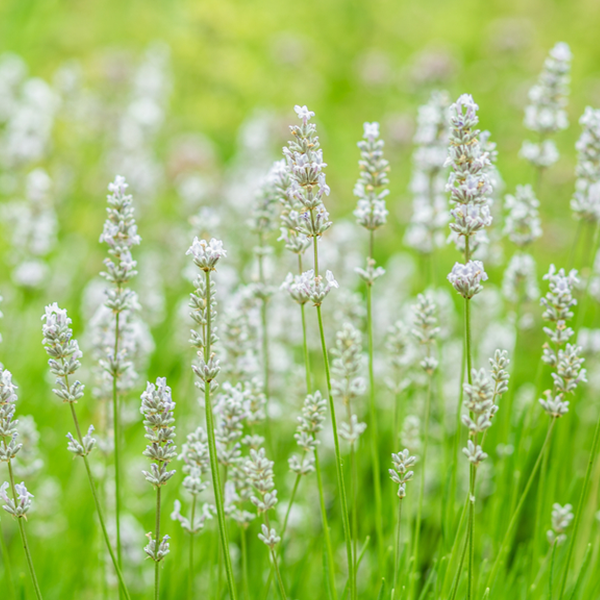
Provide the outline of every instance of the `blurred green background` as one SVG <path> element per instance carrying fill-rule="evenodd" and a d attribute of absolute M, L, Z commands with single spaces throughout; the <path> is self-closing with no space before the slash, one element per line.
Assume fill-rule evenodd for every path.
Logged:
<path fill-rule="evenodd" d="M 380 121 L 391 166 L 390 224 L 383 233 L 377 251 L 382 262 L 401 248 L 403 232 L 412 212 L 408 185 L 416 110 L 433 89 L 448 89 L 452 98 L 468 91 L 480 106 L 480 122 L 499 146 L 498 168 L 510 193 L 518 183 L 533 182 L 533 170 L 517 155 L 523 139 L 532 137 L 522 125 L 524 104 L 549 49 L 558 41 L 568 42 L 574 55 L 569 107 L 570 128 L 555 137 L 562 159 L 545 175 L 540 195 L 544 235 L 534 248 L 541 275 L 553 259 L 563 264 L 576 228 L 568 206 L 572 191 L 578 120 L 586 105 L 600 106 L 600 3 L 595 0 L 561 1 L 423 1 L 419 2 L 335 0 L 280 2 L 272 0 L 135 1 L 61 1 L 1 0 L 0 5 L 0 52 L 18 53 L 28 65 L 29 74 L 52 82 L 62 65 L 76 60 L 84 75 L 84 82 L 99 102 L 117 106 L 126 94 L 131 69 L 151 44 L 165 43 L 170 50 L 169 67 L 172 86 L 165 107 L 165 118 L 153 144 L 158 162 L 165 166 L 165 176 L 140 212 L 140 229 L 146 245 L 160 255 L 187 243 L 174 237 L 189 216 L 177 193 L 177 143 L 190 134 L 201 135 L 199 166 L 216 187 L 212 202 L 219 202 L 223 181 L 230 181 L 240 155 L 240 130 L 251 115 L 269 114 L 275 124 L 265 152 L 275 160 L 287 138 L 286 123 L 294 122 L 293 105 L 306 104 L 315 111 L 332 193 L 328 204 L 335 218 L 348 215 L 355 205 L 352 189 L 357 176 L 357 141 L 362 135 L 362 121 Z M 66 516 L 56 504 L 44 524 L 55 521 L 56 527 L 34 533 L 34 546 L 48 598 L 95 598 L 82 573 L 94 578 L 95 558 L 84 560 L 85 570 L 80 572 L 77 559 L 90 551 L 85 528 L 89 526 L 87 485 L 63 448 L 68 416 L 50 398 L 39 320 L 44 304 L 54 300 L 69 307 L 77 335 L 83 328 L 79 297 L 86 283 L 100 271 L 104 250 L 95 244 L 104 220 L 106 183 L 114 177 L 103 158 L 114 136 L 115 120 L 108 119 L 80 135 L 58 119 L 51 149 L 36 165 L 52 170 L 59 161 L 68 183 L 57 207 L 62 248 L 54 253 L 53 261 L 72 273 L 41 290 L 12 290 L 8 264 L 5 260 L 0 290 L 5 297 L 1 361 L 16 374 L 23 403 L 20 412 L 36 414 L 44 449 L 52 457 L 46 469 L 61 481 L 68 500 Z M 166 275 L 167 310 L 170 316 L 152 329 L 158 350 L 150 357 L 150 376 L 169 375 L 181 396 L 191 390 L 186 344 L 173 334 L 177 301 L 187 289 L 179 280 L 179 265 Z M 128 508 L 149 514 L 150 508 L 135 489 Z M 439 273 L 445 273 L 457 257 L 453 247 L 441 255 Z M 140 426 L 128 434 L 135 452 L 143 448 Z M 541 336 L 527 341 L 538 359 Z M 165 580 L 170 581 L 172 564 L 167 561 Z M 525 372 L 535 369 L 529 362 L 519 367 Z M 5 236 L 1 243 L 5 255 L 8 244 Z"/>

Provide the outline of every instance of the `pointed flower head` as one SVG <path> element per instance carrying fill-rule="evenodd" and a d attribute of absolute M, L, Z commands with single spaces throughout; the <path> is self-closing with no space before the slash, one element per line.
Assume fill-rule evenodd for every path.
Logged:
<path fill-rule="evenodd" d="M 447 277 L 457 292 L 467 299 L 471 298 L 484 289 L 480 282 L 487 280 L 488 277 L 484 270 L 483 263 L 477 260 L 470 260 L 466 265 L 456 262 L 451 272 Z"/>

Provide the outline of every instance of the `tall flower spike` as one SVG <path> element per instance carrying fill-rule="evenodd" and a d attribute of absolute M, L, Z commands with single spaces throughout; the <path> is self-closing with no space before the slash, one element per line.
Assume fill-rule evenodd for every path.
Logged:
<path fill-rule="evenodd" d="M 571 201 L 571 208 L 576 218 L 596 223 L 600 220 L 600 110 L 587 106 L 579 122 L 582 127 L 582 133 L 576 144 L 576 148 L 578 152 L 578 160 L 576 170 L 575 192 Z"/>
<path fill-rule="evenodd" d="M 529 103 L 525 109 L 524 125 L 530 130 L 539 133 L 541 139 L 540 143 L 525 141 L 520 152 L 521 156 L 538 168 L 547 168 L 558 160 L 559 154 L 553 141 L 546 137 L 568 127 L 568 120 L 565 108 L 568 100 L 571 62 L 572 55 L 569 46 L 563 42 L 559 42 L 550 51 L 536 84 L 529 91 Z"/>
<path fill-rule="evenodd" d="M 450 282 L 458 293 L 468 300 L 484 289 L 480 282 L 487 280 L 489 276 L 485 273 L 482 261 L 472 260 L 465 265 L 457 262 L 452 269 L 451 273 L 446 277 Z"/>
<path fill-rule="evenodd" d="M 538 299 L 540 295 L 539 287 L 537 283 L 536 266 L 534 258 L 531 255 L 523 253 L 517 253 L 512 256 L 504 273 L 502 285 L 502 291 L 506 299 L 513 303 L 534 301 Z"/>
<path fill-rule="evenodd" d="M 437 306 L 429 296 L 424 294 L 419 294 L 417 298 L 417 304 L 412 307 L 413 313 L 413 327 L 411 332 L 421 346 L 424 348 L 425 356 L 421 362 L 421 366 L 427 373 L 432 374 L 437 367 L 437 361 L 432 354 L 435 341 L 439 335 L 440 329 L 437 325 L 437 317 L 436 319 Z"/>
<path fill-rule="evenodd" d="M 567 538 L 565 532 L 568 528 L 573 520 L 574 516 L 571 503 L 563 506 L 554 502 L 551 515 L 552 529 L 547 531 L 547 536 L 548 542 L 552 545 L 555 543 L 560 546 Z"/>
<path fill-rule="evenodd" d="M 400 499 L 403 499 L 406 495 L 406 483 L 411 480 L 414 474 L 413 470 L 408 470 L 416 463 L 416 457 L 410 455 L 409 449 L 405 449 L 397 454 L 392 454 L 392 463 L 394 468 L 389 470 L 391 480 L 399 486 L 397 494 Z"/>
<path fill-rule="evenodd" d="M 389 163 L 383 156 L 384 141 L 379 138 L 379 123 L 364 123 L 364 139 L 357 144 L 361 152 L 361 158 L 359 165 L 361 173 L 354 189 L 354 194 L 358 199 L 358 205 L 354 212 L 358 224 L 372 231 L 377 229 L 386 223 L 388 213 L 384 198 L 390 193 L 385 187 L 389 182 L 387 175 L 389 168 Z"/>
<path fill-rule="evenodd" d="M 449 220 L 448 203 L 445 193 L 446 176 L 444 167 L 448 145 L 448 109 L 450 102 L 448 94 L 442 91 L 433 91 L 427 104 L 419 107 L 417 119 L 417 130 L 414 137 L 415 149 L 413 156 L 413 172 L 410 184 L 410 190 L 413 196 L 413 214 L 404 239 L 406 244 L 424 254 L 429 254 L 437 247 L 441 247 L 445 240 L 444 229 Z"/>
<path fill-rule="evenodd" d="M 301 416 L 297 417 L 298 424 L 294 437 L 299 447 L 302 451 L 302 456 L 294 455 L 288 460 L 290 469 L 298 475 L 305 475 L 315 470 L 315 461 L 314 452 L 319 442 L 316 438 L 316 434 L 322 430 L 326 411 L 326 400 L 322 398 L 321 392 L 317 391 L 312 395 L 307 395 L 305 399 Z"/>
<path fill-rule="evenodd" d="M 168 535 L 160 537 L 160 488 L 175 474 L 175 470 L 169 471 L 168 466 L 177 455 L 174 443 L 175 431 L 173 411 L 175 406 L 171 396 L 171 390 L 166 383 L 166 378 L 158 377 L 155 385 L 148 382 L 146 390 L 141 394 L 141 406 L 140 411 L 144 418 L 145 438 L 150 442 L 142 454 L 151 460 L 150 471 L 142 471 L 146 479 L 156 489 L 157 497 L 156 531 L 153 539 L 149 534 L 149 543 L 143 548 L 147 555 L 158 565 L 169 552 Z M 155 585 L 158 589 L 158 567 L 155 571 Z"/>
<path fill-rule="evenodd" d="M 514 244 L 521 248 L 530 244 L 542 235 L 541 224 L 538 211 L 539 203 L 531 185 L 517 185 L 515 195 L 506 194 L 505 199 L 505 207 L 508 212 L 505 223 L 504 232 Z"/>

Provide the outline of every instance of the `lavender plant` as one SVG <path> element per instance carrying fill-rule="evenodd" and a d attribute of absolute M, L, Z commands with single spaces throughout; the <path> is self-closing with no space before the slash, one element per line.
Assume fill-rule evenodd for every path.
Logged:
<path fill-rule="evenodd" d="M 196 350 L 198 364 L 193 364 L 192 368 L 198 379 L 196 385 L 204 394 L 206 425 L 208 439 L 212 481 L 219 527 L 220 544 L 225 558 L 225 565 L 231 600 L 236 600 L 237 596 L 225 519 L 223 490 L 219 473 L 213 409 L 211 395 L 219 387 L 215 380 L 220 370 L 219 361 L 212 350 L 212 345 L 217 342 L 216 328 L 213 323 L 216 316 L 215 287 L 211 277 L 211 272 L 216 271 L 216 266 L 219 260 L 227 255 L 221 241 L 213 238 L 209 242 L 196 238 L 186 253 L 191 256 L 194 263 L 202 272 L 195 280 L 195 290 L 190 296 L 191 317 L 199 328 L 191 331 L 190 343 Z"/>
<path fill-rule="evenodd" d="M 173 413 L 175 406 L 171 396 L 171 389 L 166 384 L 166 378 L 158 377 L 155 384 L 148 383 L 145 391 L 141 397 L 141 406 L 140 411 L 144 418 L 145 438 L 150 442 L 142 453 L 152 461 L 150 465 L 150 471 L 142 471 L 146 480 L 156 489 L 156 509 L 155 534 L 153 539 L 151 532 L 147 534 L 149 542 L 144 549 L 145 553 L 155 562 L 154 598 L 158 600 L 160 588 L 159 583 L 160 563 L 169 552 L 169 536 L 165 534 L 161 539 L 160 532 L 161 500 L 161 489 L 174 474 L 175 470 L 168 471 L 169 463 L 177 456 L 174 442 L 175 430 Z"/>
<path fill-rule="evenodd" d="M 121 537 L 120 530 L 121 496 L 120 449 L 122 436 L 119 400 L 119 380 L 130 367 L 130 363 L 120 341 L 121 320 L 133 307 L 134 295 L 127 285 L 136 272 L 137 263 L 133 260 L 131 252 L 133 246 L 140 244 L 141 239 L 137 232 L 132 199 L 126 192 L 128 185 L 123 176 L 116 176 L 115 180 L 108 187 L 110 193 L 107 197 L 107 216 L 99 241 L 108 244 L 110 257 L 103 260 L 107 271 L 100 273 L 111 286 L 106 292 L 107 299 L 105 305 L 112 313 L 114 320 L 114 347 L 105 347 L 105 357 L 100 364 L 112 379 L 112 412 L 115 476 L 115 506 L 116 544 L 119 567 L 122 567 Z"/>
<path fill-rule="evenodd" d="M 35 571 L 24 524 L 27 519 L 27 513 L 31 507 L 33 495 L 28 490 L 24 482 L 16 483 L 13 470 L 13 461 L 23 446 L 17 442 L 18 434 L 17 427 L 18 421 L 14 420 L 17 397 L 16 391 L 17 387 L 12 380 L 12 374 L 0 366 L 0 436 L 2 443 L 0 450 L 0 462 L 7 462 L 9 481 L 3 483 L 0 487 L 0 498 L 3 503 L 3 509 L 18 521 L 19 531 L 36 597 L 41 600 L 42 596 Z M 6 493 L 10 489 L 11 496 Z"/>
<path fill-rule="evenodd" d="M 57 303 L 46 306 L 42 321 L 43 344 L 50 358 L 48 362 L 51 372 L 55 375 L 57 388 L 53 389 L 54 394 L 65 403 L 69 404 L 76 432 L 76 438 L 69 431 L 67 435 L 68 441 L 68 450 L 83 459 L 89 483 L 106 546 L 109 553 L 120 584 L 120 591 L 128 600 L 130 596 L 122 574 L 122 570 L 118 558 L 114 553 L 107 529 L 96 486 L 88 459 L 88 455 L 96 445 L 96 441 L 93 437 L 94 427 L 90 425 L 86 434 L 82 435 L 75 407 L 76 403 L 84 396 L 84 385 L 78 380 L 70 381 L 69 376 L 74 375 L 81 365 L 79 360 L 82 356 L 78 343 L 73 338 L 73 333 L 70 327 L 71 321 L 65 309 L 60 309 Z"/>

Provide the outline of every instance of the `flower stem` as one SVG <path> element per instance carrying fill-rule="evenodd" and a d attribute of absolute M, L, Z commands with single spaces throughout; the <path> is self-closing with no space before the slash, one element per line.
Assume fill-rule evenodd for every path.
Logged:
<path fill-rule="evenodd" d="M 117 382 L 118 378 L 117 373 L 113 371 L 112 390 L 113 433 L 114 441 L 115 483 L 115 514 L 116 536 L 116 543 L 117 557 L 119 568 L 122 568 L 122 557 L 120 527 L 121 493 L 120 486 L 120 414 Z M 119 347 L 119 326 L 120 314 L 118 311 L 115 316 L 115 341 L 113 351 L 113 359 L 116 366 Z"/>
<path fill-rule="evenodd" d="M 89 463 L 86 454 L 83 459 L 87 474 L 90 487 L 95 504 L 98 518 L 103 534 L 104 539 L 116 573 L 120 583 L 120 588 L 125 596 L 126 600 L 130 600 L 130 596 L 122 574 L 122 572 L 112 547 L 106 526 L 98 495 Z M 71 412 L 75 426 L 78 442 L 83 446 L 82 436 L 77 416 L 75 410 L 74 404 L 70 403 Z M 68 380 L 65 379 L 68 388 Z"/>
<path fill-rule="evenodd" d="M 246 528 L 244 525 L 240 525 L 241 550 L 242 558 L 242 572 L 243 581 L 244 593 L 246 600 L 250 600 L 250 596 L 248 578 L 247 552 L 246 533 Z"/>
<path fill-rule="evenodd" d="M 192 498 L 191 519 L 191 525 L 192 531 L 190 535 L 189 560 L 188 587 L 188 600 L 192 600 L 193 596 L 194 566 L 194 534 L 193 532 L 195 520 L 196 500 L 196 494 L 193 494 Z"/>
<path fill-rule="evenodd" d="M 373 484 L 375 504 L 375 525 L 377 537 L 378 558 L 380 575 L 385 561 L 385 556 L 383 530 L 383 518 L 380 469 L 378 448 L 377 417 L 375 394 L 374 357 L 373 325 L 372 304 L 372 285 L 367 283 L 367 323 L 369 350 L 368 357 L 369 385 L 370 391 L 369 398 L 370 420 L 369 434 L 371 449 L 371 457 L 373 468 Z M 371 230 L 371 239 L 374 234 Z"/>
<path fill-rule="evenodd" d="M 267 305 L 268 300 L 264 292 L 261 296 L 261 316 L 262 338 L 262 348 L 264 375 L 264 390 L 267 401 L 269 398 L 269 376 L 270 372 L 269 355 L 268 330 Z M 259 281 L 263 292 L 267 291 L 264 274 L 263 255 L 261 251 L 258 255 Z M 259 239 L 259 245 L 261 249 L 264 247 L 264 235 L 260 232 Z"/>
<path fill-rule="evenodd" d="M 395 590 L 398 584 L 399 566 L 400 556 L 401 524 L 402 498 L 399 502 L 397 523 L 396 542 L 394 556 L 394 574 L 393 578 L 392 585 L 393 590 Z"/>
<path fill-rule="evenodd" d="M 217 459 L 216 442 L 215 438 L 213 409 L 210 396 L 210 381 L 205 381 L 205 408 L 207 432 L 213 489 L 217 511 L 220 541 L 223 552 L 230 596 L 230 600 L 237 600 L 237 596 L 232 566 L 225 518 L 223 496 Z M 208 363 L 211 353 L 211 298 L 211 292 L 210 271 L 206 270 L 205 274 L 206 278 L 206 310 L 207 318 L 204 354 L 204 361 Z"/>
<path fill-rule="evenodd" d="M 549 580 L 549 592 L 548 596 L 549 600 L 552 600 L 553 594 L 553 574 L 554 570 L 555 558 L 557 544 L 555 539 L 552 545 L 552 551 L 550 567 Z"/>
<path fill-rule="evenodd" d="M 42 594 L 37 579 L 29 547 L 22 517 L 17 517 L 17 521 L 19 528 L 22 543 L 26 557 L 34 589 L 38 600 L 42 600 Z M 10 458 L 7 462 L 8 467 L 10 484 L 15 505 L 17 504 L 17 494 L 14 481 L 14 475 Z M 7 443 L 4 441 L 5 447 Z"/>
<path fill-rule="evenodd" d="M 572 532 L 570 539 L 565 562 L 564 572 L 560 589 L 559 600 L 562 600 L 565 589 L 568 576 L 568 571 L 574 548 L 576 538 L 584 505 L 597 452 L 600 439 L 600 417 L 596 425 L 591 449 L 583 485 L 575 514 Z"/>
<path fill-rule="evenodd" d="M 546 436 L 535 463 L 528 480 L 516 506 L 499 549 L 491 571 L 488 577 L 485 588 L 489 587 L 493 584 L 507 543 L 517 522 L 518 516 L 540 466 L 543 455 L 548 444 L 557 418 L 552 417 L 548 428 Z"/>
<path fill-rule="evenodd" d="M 156 523 L 155 525 L 156 529 L 155 544 L 155 558 L 158 551 L 160 542 L 160 522 L 161 500 L 161 486 L 157 486 L 156 503 Z M 159 561 L 155 559 L 155 591 L 154 596 L 155 600 L 159 600 Z"/>
<path fill-rule="evenodd" d="M 432 387 L 432 375 L 429 374 L 424 419 L 423 452 L 422 451 L 421 474 L 419 500 L 417 510 L 417 516 L 415 522 L 414 545 L 412 567 L 410 581 L 410 589 L 409 598 L 411 598 L 415 583 L 416 574 L 418 567 L 421 522 L 422 520 L 422 510 L 424 498 L 426 464 L 429 435 L 429 429 L 430 411 Z"/>

